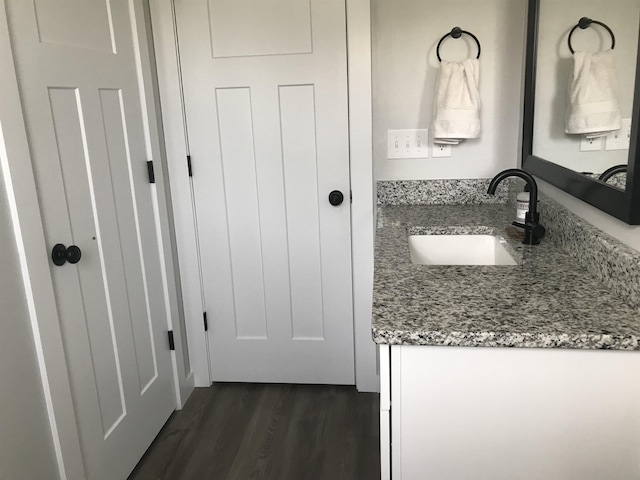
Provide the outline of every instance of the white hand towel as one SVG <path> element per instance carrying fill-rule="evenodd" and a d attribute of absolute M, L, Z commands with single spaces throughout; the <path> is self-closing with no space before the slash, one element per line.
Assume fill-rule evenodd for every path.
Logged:
<path fill-rule="evenodd" d="M 596 53 L 588 52 L 575 52 L 573 56 L 574 62 L 573 70 L 570 75 L 568 91 L 568 105 L 566 116 L 565 132 L 569 134 L 585 134 L 591 138 L 604 135 L 621 128 L 621 118 L 617 96 L 618 84 L 612 49 Z"/>
<path fill-rule="evenodd" d="M 434 143 L 456 144 L 466 138 L 477 138 L 480 133 L 479 65 L 479 61 L 475 59 L 468 59 L 461 62 L 452 62 L 442 61 L 435 94 L 433 124 L 433 131 Z"/>

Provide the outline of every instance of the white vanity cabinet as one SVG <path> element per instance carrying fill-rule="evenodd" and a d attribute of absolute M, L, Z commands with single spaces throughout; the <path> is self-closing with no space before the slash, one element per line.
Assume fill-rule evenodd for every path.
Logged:
<path fill-rule="evenodd" d="M 640 479 L 640 352 L 629 351 L 510 348 L 380 345 L 382 480 L 457 480 L 570 479 L 591 480 Z"/>

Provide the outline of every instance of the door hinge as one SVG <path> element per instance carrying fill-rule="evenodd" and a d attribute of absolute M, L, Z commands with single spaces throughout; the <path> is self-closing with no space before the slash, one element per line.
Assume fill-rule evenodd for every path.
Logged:
<path fill-rule="evenodd" d="M 175 349 L 174 337 L 173 332 L 172 330 L 167 331 L 168 337 L 169 346 L 170 350 L 174 351 Z"/>
<path fill-rule="evenodd" d="M 204 328 L 205 331 L 208 331 L 208 326 L 207 313 L 205 312 L 203 312 Z"/>
<path fill-rule="evenodd" d="M 191 177 L 193 176 L 192 167 L 191 156 L 189 155 L 187 155 L 187 159 L 188 173 L 189 177 Z"/>
<path fill-rule="evenodd" d="M 155 183 L 155 178 L 153 161 L 147 161 L 147 167 L 148 171 L 149 183 Z"/>

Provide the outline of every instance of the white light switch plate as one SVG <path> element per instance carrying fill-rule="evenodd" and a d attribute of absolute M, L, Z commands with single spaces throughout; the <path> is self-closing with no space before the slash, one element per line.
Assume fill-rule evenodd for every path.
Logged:
<path fill-rule="evenodd" d="M 428 158 L 428 129 L 406 129 L 402 130 L 388 130 L 387 149 L 387 159 L 393 159 L 420 158 Z"/>
<path fill-rule="evenodd" d="M 625 150 L 629 149 L 629 145 L 631 129 L 631 118 L 626 118 L 621 120 L 621 129 L 617 131 L 611 133 L 605 137 L 605 150 L 609 151 L 616 150 Z"/>

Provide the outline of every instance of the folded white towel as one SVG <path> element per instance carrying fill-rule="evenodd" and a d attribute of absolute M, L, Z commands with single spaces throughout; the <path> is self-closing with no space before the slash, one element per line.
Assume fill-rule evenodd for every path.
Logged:
<path fill-rule="evenodd" d="M 479 61 L 475 59 L 468 59 L 461 62 L 452 62 L 442 61 L 435 94 L 433 122 L 433 133 L 434 143 L 456 144 L 466 138 L 477 138 L 480 133 L 480 110 L 479 85 Z"/>
<path fill-rule="evenodd" d="M 574 60 L 573 70 L 570 76 L 568 90 L 568 105 L 566 116 L 565 132 L 569 134 L 585 134 L 591 138 L 605 135 L 621 128 L 621 118 L 617 96 L 618 84 L 612 49 L 596 53 L 588 52 L 575 52 L 573 56 Z"/>

